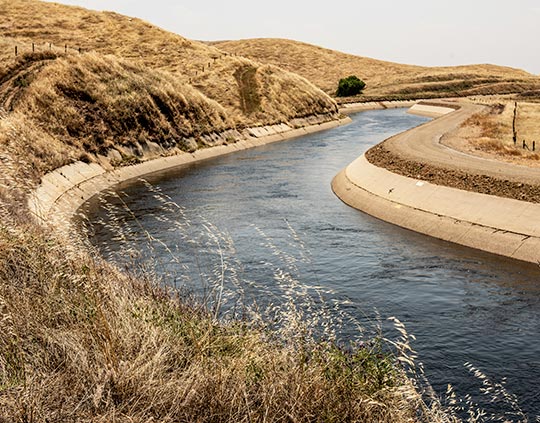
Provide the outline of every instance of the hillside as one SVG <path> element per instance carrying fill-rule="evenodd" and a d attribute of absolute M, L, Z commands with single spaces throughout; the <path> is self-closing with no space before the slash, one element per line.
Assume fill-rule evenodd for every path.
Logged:
<path fill-rule="evenodd" d="M 240 320 L 218 319 L 220 303 L 207 304 L 207 298 L 218 298 L 215 288 L 199 300 L 182 290 L 171 290 L 176 281 L 161 279 L 132 254 L 133 265 L 120 269 L 105 262 L 92 248 L 81 248 L 76 231 L 68 230 L 65 235 L 32 218 L 25 199 L 48 171 L 77 160 L 117 166 L 148 158 L 148 153 L 165 155 L 210 146 L 213 140 L 230 143 L 244 126 L 296 121 L 301 117 L 320 115 L 311 121 L 333 120 L 338 116 L 336 102 L 305 79 L 272 65 L 232 55 L 167 32 L 136 19 L 31 0 L 0 0 L 0 422 L 168 422 L 177 421 L 224 422 L 279 421 L 285 416 L 292 421 L 410 421 L 425 413 L 427 422 L 440 412 L 429 410 L 399 360 L 408 360 L 408 339 L 402 338 L 392 356 L 377 339 L 347 348 L 311 335 L 313 323 L 302 317 L 293 303 L 280 312 L 280 333 L 261 316 L 247 319 L 257 311 L 239 306 Z M 161 196 L 164 209 L 171 207 L 171 199 Z M 183 213 L 179 205 L 173 213 Z"/>
<path fill-rule="evenodd" d="M 144 160 L 153 155 L 171 155 L 220 143 L 233 144 L 244 127 L 286 122 L 293 126 L 303 117 L 317 115 L 316 122 L 338 118 L 337 102 L 305 78 L 272 64 L 244 57 L 164 31 L 138 19 L 33 0 L 0 0 L 0 422 L 236 422 L 275 421 L 458 422 L 461 404 L 443 405 L 434 397 L 424 395 L 414 376 L 416 355 L 404 326 L 394 318 L 397 339 L 386 341 L 380 336 L 349 344 L 337 343 L 333 323 L 343 324 L 343 317 L 331 318 L 327 302 L 319 295 L 310 300 L 305 286 L 277 268 L 275 274 L 291 299 L 283 306 L 271 303 L 271 319 L 256 306 L 230 302 L 232 314 L 222 314 L 224 277 L 237 272 L 223 260 L 222 245 L 227 256 L 233 246 L 208 222 L 209 238 L 222 257 L 221 269 L 207 268 L 196 250 L 197 239 L 178 238 L 179 249 L 191 244 L 198 264 L 205 297 L 198 299 L 187 289 L 175 289 L 182 276 L 184 262 L 178 259 L 178 274 L 160 277 L 146 265 L 143 252 L 130 248 L 122 252 L 131 259 L 122 267 L 109 264 L 69 226 L 55 228 L 53 223 L 37 221 L 28 207 L 27 198 L 47 172 L 74 161 L 98 162 L 108 169 Z M 168 216 L 181 227 L 184 204 L 176 204 L 156 188 L 155 195 L 160 204 L 156 219 Z M 66 190 L 67 172 L 45 194 L 53 202 Z M 74 182 L 67 201 L 81 200 L 80 182 Z M 121 229 L 116 235 L 128 239 L 135 234 Z M 71 176 L 84 179 L 88 174 L 71 169 Z M 305 316 L 300 307 L 317 310 L 322 312 Z M 118 225 L 113 214 L 105 218 L 112 228 Z M 112 173 L 101 173 L 102 177 L 118 182 Z M 400 65 L 395 65 L 396 80 L 402 78 Z M 56 212 L 55 221 L 70 218 Z M 329 62 L 321 75 L 336 67 Z M 213 284 L 214 270 L 222 284 Z M 147 232 L 150 243 L 161 243 Z M 390 64 L 379 68 L 389 72 Z M 469 408 L 469 415 L 481 414 Z"/>
<path fill-rule="evenodd" d="M 367 99 L 377 97 L 398 99 L 509 93 L 540 90 L 540 78 L 522 70 L 492 65 L 476 65 L 449 67 L 425 67 L 400 64 L 347 54 L 300 42 L 281 39 L 249 39 L 245 40 L 213 42 L 209 44 L 232 54 L 238 54 L 263 63 L 270 63 L 303 76 L 332 96 L 335 92 L 339 79 L 351 75 L 357 75 L 368 84 L 363 97 Z"/>
<path fill-rule="evenodd" d="M 154 154 L 171 154 L 180 150 L 189 151 L 212 144 L 217 134 L 231 130 L 230 140 L 234 142 L 236 131 L 246 127 L 290 122 L 298 118 L 317 115 L 324 121 L 337 118 L 337 105 L 331 98 L 305 79 L 270 64 L 261 64 L 252 60 L 222 52 L 218 49 L 163 30 L 138 19 L 107 12 L 96 12 L 74 7 L 34 0 L 0 0 L 0 107 L 7 113 L 0 125 L 0 148 L 8 148 L 11 156 L 26 157 L 32 164 L 32 180 L 37 181 L 43 173 L 75 160 L 95 161 L 106 156 L 116 165 L 132 162 L 151 150 Z M 8 169 L 13 173 L 21 165 Z"/>
<path fill-rule="evenodd" d="M 110 54 L 156 69 L 169 72 L 198 89 L 206 96 L 217 101 L 228 110 L 235 123 L 248 125 L 271 123 L 302 115 L 333 111 L 334 105 L 325 96 L 304 80 L 267 64 L 260 64 L 244 58 L 232 56 L 212 47 L 163 30 L 141 20 L 109 12 L 95 12 L 81 8 L 30 0 L 0 0 L 0 57 L 3 63 L 13 60 L 15 44 L 20 52 L 31 52 L 33 42 L 36 51 L 54 50 L 61 52 L 67 51 L 76 54 L 80 48 L 84 52 L 90 51 L 104 55 Z M 307 96 L 306 103 L 299 93 L 294 95 L 294 105 L 283 98 L 273 98 L 270 85 L 275 85 L 279 80 L 287 87 L 294 87 Z M 248 91 L 239 88 L 239 74 L 250 74 Z M 244 99 L 246 94 L 261 100 L 246 110 Z"/>

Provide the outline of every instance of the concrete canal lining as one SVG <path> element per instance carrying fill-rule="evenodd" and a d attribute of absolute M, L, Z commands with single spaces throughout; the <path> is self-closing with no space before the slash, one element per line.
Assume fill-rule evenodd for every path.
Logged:
<path fill-rule="evenodd" d="M 347 204 L 370 215 L 405 228 L 443 240 L 528 262 L 540 263 L 540 204 L 526 202 L 447 187 L 396 174 L 370 163 L 363 155 L 348 166 L 337 175 L 332 182 L 332 189 L 339 198 Z M 432 116 L 442 116 L 454 112 L 456 108 L 440 106 L 414 105 L 412 112 Z M 426 131 L 428 125 L 424 125 L 422 134 L 429 132 L 430 141 L 439 129 L 437 125 L 432 125 L 433 131 Z M 394 137 L 394 144 L 398 144 L 401 136 L 406 139 L 411 137 L 412 130 Z M 416 154 L 422 155 L 421 148 Z"/>

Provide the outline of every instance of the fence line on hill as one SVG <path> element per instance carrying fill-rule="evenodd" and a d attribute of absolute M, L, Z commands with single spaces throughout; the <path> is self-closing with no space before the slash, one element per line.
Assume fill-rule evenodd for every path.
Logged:
<path fill-rule="evenodd" d="M 66 43 L 62 46 L 58 46 L 52 43 L 44 42 L 41 43 L 29 42 L 25 44 L 20 43 L 13 46 L 13 51 L 15 56 L 32 53 L 41 53 L 50 51 L 59 54 L 81 54 L 90 51 L 89 49 L 84 49 L 81 47 L 74 47 Z M 512 137 L 515 148 L 518 148 L 518 132 L 517 127 L 519 115 L 519 106 L 517 100 L 514 104 L 512 127 Z M 212 61 L 200 65 L 200 73 L 201 75 L 210 70 L 217 60 L 226 57 L 237 57 L 236 53 L 223 52 L 221 55 L 212 57 Z M 523 138 L 521 146 L 522 149 L 534 152 L 536 151 L 536 141 L 528 141 Z M 188 80 L 190 84 L 193 82 L 193 77 L 199 76 L 199 71 L 195 70 L 193 75 L 189 76 Z"/>
<path fill-rule="evenodd" d="M 18 43 L 13 46 L 12 49 L 14 56 L 17 57 L 25 54 L 36 53 L 53 52 L 59 54 L 78 54 L 90 52 L 90 49 L 81 47 L 74 47 L 66 43 L 60 46 L 49 42 L 43 42 L 39 43 L 31 42 L 26 43 Z M 220 55 L 212 57 L 210 61 L 201 65 L 197 65 L 197 67 L 189 77 L 189 83 L 193 83 L 193 78 L 201 75 L 210 70 L 216 62 L 224 57 L 238 57 L 237 53 L 222 52 Z"/>
<path fill-rule="evenodd" d="M 60 54 L 79 54 L 90 51 L 81 47 L 77 47 L 71 46 L 67 43 L 61 46 L 58 46 L 52 43 L 46 42 L 37 43 L 33 42 L 26 43 L 18 43 L 13 46 L 13 54 L 16 56 L 32 53 L 37 53 L 52 52 Z"/>

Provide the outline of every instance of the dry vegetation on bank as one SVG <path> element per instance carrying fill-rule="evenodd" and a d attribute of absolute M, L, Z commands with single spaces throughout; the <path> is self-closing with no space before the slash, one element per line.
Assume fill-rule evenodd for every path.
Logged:
<path fill-rule="evenodd" d="M 277 39 L 250 39 L 246 40 L 214 42 L 210 44 L 230 53 L 241 54 L 253 60 L 276 65 L 307 78 L 329 94 L 334 95 L 339 79 L 355 74 L 367 83 L 364 94 L 355 99 L 346 99 L 342 101 L 364 101 L 372 99 L 397 99 L 451 97 L 456 96 L 494 94 L 513 92 L 525 92 L 540 89 L 540 78 L 518 69 L 491 65 L 477 65 L 446 67 L 425 67 L 400 64 L 347 54 L 291 40 Z"/>
<path fill-rule="evenodd" d="M 458 421 L 455 417 L 445 415 L 437 404 L 429 408 L 404 370 L 412 355 L 406 334 L 396 342 L 395 355 L 375 339 L 343 349 L 332 341 L 313 337 L 309 328 L 322 322 L 306 321 L 299 309 L 283 310 L 279 333 L 265 327 L 263 318 L 231 320 L 216 320 L 215 310 L 189 296 L 165 287 L 172 285 L 171 281 L 158 279 L 137 259 L 129 265 L 130 271 L 122 271 L 107 263 L 94 252 L 74 243 L 72 232 L 67 240 L 56 231 L 33 222 L 25 207 L 25 193 L 33 186 L 21 178 L 10 178 L 2 171 L 0 197 L 0 422 L 193 422 L 220 422 L 289 421 L 306 422 L 371 421 L 375 422 Z M 10 161 L 9 151 L 2 151 L 2 170 L 20 166 L 16 174 L 36 172 L 24 155 Z M 10 145 L 25 144 L 26 128 L 11 127 Z"/>
<path fill-rule="evenodd" d="M 199 90 L 174 74 L 164 71 L 150 69 L 139 63 L 135 63 L 109 55 L 105 56 L 94 53 L 70 55 L 46 52 L 23 54 L 0 71 L 0 105 L 6 112 L 1 124 L 0 142 L 6 149 L 9 145 L 9 126 L 28 127 L 26 149 L 18 154 L 33 157 L 39 176 L 60 166 L 76 160 L 103 162 L 106 156 L 114 166 L 153 156 L 178 153 L 212 145 L 217 142 L 234 142 L 240 138 L 239 131 L 246 126 L 290 122 L 302 117 L 322 114 L 328 119 L 337 118 L 337 108 L 332 100 L 301 78 L 271 66 L 254 67 L 245 63 L 239 66 L 236 74 L 230 77 L 239 79 L 238 85 L 244 102 L 236 107 L 227 107 L 207 97 Z"/>
<path fill-rule="evenodd" d="M 78 154 L 107 155 L 112 148 L 122 151 L 122 147 L 148 148 L 149 143 L 157 144 L 165 150 L 173 148 L 188 150 L 187 140 L 211 133 L 221 133 L 233 125 L 224 108 L 214 101 L 209 99 L 171 74 L 159 71 L 149 71 L 146 67 L 109 56 L 102 56 L 92 53 L 76 56 L 66 56 L 52 61 L 42 70 L 32 75 L 27 87 L 20 96 L 15 109 L 17 113 L 34 122 L 50 135 Z"/>
<path fill-rule="evenodd" d="M 217 323 L 211 314 L 158 285 L 143 274 L 136 277 L 118 271 L 97 257 L 66 247 L 65 243 L 35 225 L 9 221 L 11 217 L 2 212 L 0 229 L 0 422 L 133 422 L 159 422 L 350 421 L 396 422 L 415 421 L 421 400 L 392 357 L 382 353 L 375 342 L 348 353 L 332 344 L 303 338 L 301 321 L 291 322 L 290 337 L 284 339 L 244 322 Z"/>
<path fill-rule="evenodd" d="M 257 63 L 245 58 L 230 55 L 208 46 L 162 30 L 142 21 L 112 13 L 94 12 L 79 8 L 30 0 L 0 0 L 0 107 L 7 111 L 1 124 L 0 143 L 14 155 L 14 143 L 9 140 L 11 126 L 25 132 L 27 142 L 17 144 L 17 154 L 30 157 L 34 168 L 32 181 L 37 182 L 45 172 L 77 160 L 97 161 L 105 165 L 121 165 L 159 155 L 174 154 L 220 143 L 238 141 L 242 128 L 287 122 L 309 116 L 323 116 L 322 120 L 334 120 L 338 117 L 336 102 L 303 78 L 274 66 Z"/>
<path fill-rule="evenodd" d="M 136 19 L 26 0 L 0 1 L 0 48 L 3 60 L 0 69 L 0 239 L 0 422 L 127 421 L 195 421 L 218 422 L 288 421 L 401 421 L 429 420 L 439 412 L 428 410 L 397 358 L 374 341 L 345 350 L 330 342 L 308 336 L 307 324 L 298 313 L 282 323 L 280 334 L 247 320 L 217 321 L 213 312 L 196 300 L 164 288 L 167 283 L 138 268 L 136 274 L 122 271 L 48 227 L 33 222 L 26 207 L 26 197 L 46 172 L 75 160 L 96 160 L 115 151 L 120 164 L 139 149 L 160 148 L 164 154 L 198 147 L 202 135 L 246 126 L 281 122 L 315 114 L 327 114 L 329 119 L 337 117 L 335 102 L 304 79 L 270 65 L 262 65 L 162 31 Z M 83 47 L 83 53 L 61 47 L 64 43 Z M 35 41 L 37 52 L 24 51 Z M 19 56 L 12 55 L 17 45 Z"/>
<path fill-rule="evenodd" d="M 118 270 L 90 250 L 81 249 L 48 227 L 33 222 L 26 208 L 26 197 L 46 172 L 76 160 L 98 160 L 107 155 L 115 166 L 139 159 L 147 149 L 157 149 L 162 155 L 203 146 L 202 135 L 250 126 L 283 122 L 313 114 L 337 117 L 336 102 L 305 79 L 268 63 L 261 64 L 167 32 L 137 19 L 31 0 L 0 0 L 0 271 L 0 421 L 31 422 L 196 421 L 215 422 L 294 421 L 372 421 L 377 422 L 456 421 L 451 412 L 446 416 L 437 403 L 429 410 L 401 363 L 407 363 L 411 352 L 405 338 L 392 355 L 374 340 L 348 351 L 331 342 L 305 336 L 307 323 L 295 314 L 283 323 L 281 335 L 246 320 L 217 321 L 213 312 L 192 299 L 166 289 L 151 273 L 140 271 L 135 274 Z M 384 64 L 383 68 L 400 81 L 400 65 Z"/>
<path fill-rule="evenodd" d="M 202 43 L 189 40 L 179 35 L 168 32 L 136 18 L 132 18 L 109 12 L 95 12 L 81 8 L 30 0 L 0 0 L 0 57 L 3 63 L 9 65 L 14 59 L 14 46 L 17 45 L 20 53 L 31 52 L 33 42 L 37 52 L 54 51 L 58 53 L 64 52 L 67 44 L 69 54 L 77 54 L 79 47 L 84 52 L 94 52 L 100 55 L 112 55 L 146 67 L 148 69 L 166 71 L 178 78 L 178 82 L 191 85 L 206 97 L 219 103 L 227 112 L 233 125 L 258 126 L 286 121 L 296 117 L 318 114 L 336 114 L 336 105 L 330 98 L 305 79 L 270 65 L 258 63 L 243 57 L 237 57 Z M 235 75 L 244 73 L 248 69 L 254 69 L 253 76 L 244 87 Z M 245 109 L 246 97 L 259 99 L 250 109 Z"/>
<path fill-rule="evenodd" d="M 540 128 L 537 124 L 540 120 L 540 102 L 525 101 L 493 98 L 489 100 L 489 106 L 485 112 L 473 116 L 463 123 L 461 127 L 447 134 L 444 138 L 444 143 L 460 150 L 474 154 L 523 165 L 536 167 L 540 165 Z M 513 127 L 514 111 L 516 111 L 515 127 L 516 131 L 516 142 L 514 145 L 514 132 Z M 533 141 L 535 149 L 533 152 Z"/>

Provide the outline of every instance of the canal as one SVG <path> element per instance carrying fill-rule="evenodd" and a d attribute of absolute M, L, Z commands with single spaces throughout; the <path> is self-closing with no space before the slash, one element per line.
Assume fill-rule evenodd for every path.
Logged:
<path fill-rule="evenodd" d="M 344 167 L 371 146 L 390 136 L 425 122 L 425 118 L 410 115 L 400 109 L 365 112 L 355 115 L 350 125 L 288 141 L 268 145 L 157 174 L 120 186 L 116 193 L 88 203 L 86 212 L 90 223 L 90 239 L 106 258 L 134 268 L 150 269 L 163 277 L 164 282 L 220 303 L 223 316 L 237 312 L 241 304 L 258 304 L 260 310 L 291 302 L 311 313 L 329 318 L 329 325 L 319 324 L 322 334 L 331 333 L 341 342 L 369 337 L 381 330 L 389 338 L 399 336 L 387 319 L 396 316 L 417 339 L 411 341 L 431 385 L 442 395 L 450 383 L 461 397 L 470 394 L 479 407 L 498 414 L 507 412 L 507 420 L 520 420 L 520 409 L 531 422 L 540 414 L 540 268 L 440 241 L 387 224 L 346 206 L 331 192 L 330 181 Z M 486 379 L 496 394 L 482 395 L 480 391 Z M 474 376 L 466 362 L 480 370 L 484 376 Z"/>

